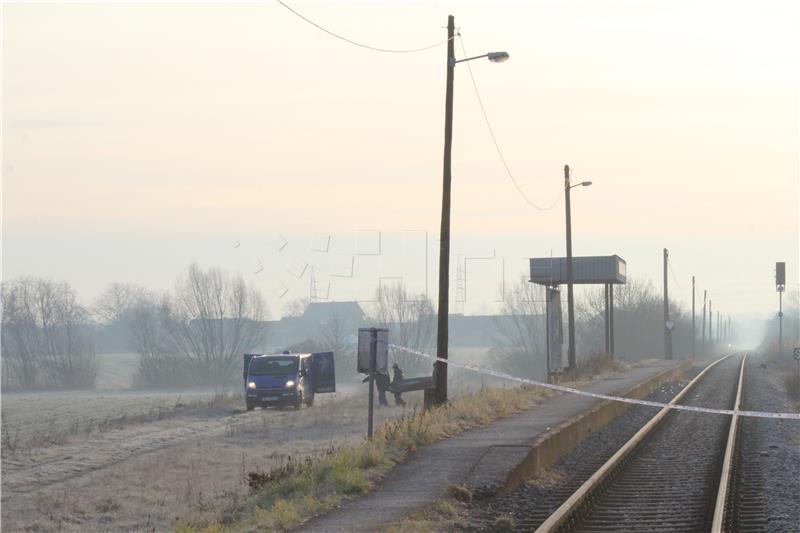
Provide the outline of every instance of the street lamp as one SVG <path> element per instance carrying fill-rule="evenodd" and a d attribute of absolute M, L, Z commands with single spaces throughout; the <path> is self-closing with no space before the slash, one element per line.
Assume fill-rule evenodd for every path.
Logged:
<path fill-rule="evenodd" d="M 570 371 L 575 371 L 577 367 L 576 361 L 575 340 L 574 301 L 573 291 L 572 254 L 571 221 L 570 190 L 575 187 L 581 186 L 586 187 L 592 185 L 592 181 L 585 181 L 572 185 L 570 182 L 570 170 L 568 165 L 564 165 L 564 172 L 565 188 L 566 234 L 567 264 L 566 266 L 568 306 L 568 335 L 569 339 L 568 352 L 568 366 Z"/>
<path fill-rule="evenodd" d="M 448 359 L 449 283 L 450 213 L 451 187 L 451 164 L 453 107 L 453 87 L 455 64 L 485 57 L 495 63 L 506 61 L 509 57 L 508 52 L 493 52 L 456 61 L 454 50 L 454 42 L 455 34 L 454 17 L 450 14 L 448 22 L 446 96 L 444 153 L 443 162 L 443 185 L 439 261 L 439 288 L 437 338 L 437 358 Z M 447 402 L 447 363 L 436 361 L 434 375 L 435 383 L 435 404 L 442 404 Z"/>

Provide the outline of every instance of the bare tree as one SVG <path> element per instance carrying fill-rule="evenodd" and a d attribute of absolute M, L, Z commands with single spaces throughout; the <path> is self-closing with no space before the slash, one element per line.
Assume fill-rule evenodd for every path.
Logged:
<path fill-rule="evenodd" d="M 368 311 L 369 321 L 390 331 L 390 343 L 429 353 L 433 350 L 436 330 L 436 317 L 432 301 L 423 294 L 409 294 L 402 283 L 379 287 L 376 291 L 375 302 Z M 431 361 L 421 360 L 393 348 L 390 353 L 394 359 L 399 361 L 402 368 L 411 372 L 431 373 Z"/>
<path fill-rule="evenodd" d="M 94 303 L 93 310 L 96 315 L 103 321 L 109 324 L 117 322 L 124 322 L 126 318 L 141 302 L 146 301 L 153 296 L 148 289 L 137 285 L 125 283 L 114 282 L 110 284 Z"/>
<path fill-rule="evenodd" d="M 128 310 L 126 321 L 129 327 L 135 351 L 140 355 L 137 370 L 133 380 L 135 384 L 142 387 L 171 388 L 195 384 L 198 379 L 197 369 L 187 361 L 186 357 L 178 353 L 170 335 L 172 318 L 171 303 L 167 294 L 160 297 L 151 294 L 143 298 L 132 308 Z"/>
<path fill-rule="evenodd" d="M 521 280 L 506 292 L 500 314 L 495 321 L 495 344 L 490 353 L 491 361 L 502 370 L 515 375 L 532 379 L 546 379 L 546 354 L 544 321 L 545 307 L 543 290 L 524 280 Z"/>
<path fill-rule="evenodd" d="M 334 351 L 336 359 L 336 377 L 340 380 L 353 380 L 356 376 L 356 343 L 352 342 L 360 325 L 356 319 L 344 317 L 339 313 L 334 313 L 320 325 L 315 342 L 320 351 Z"/>
<path fill-rule="evenodd" d="M 36 278 L 22 278 L 2 284 L 3 315 L 2 320 L 2 345 L 4 372 L 4 385 L 31 388 L 45 386 L 76 388 L 93 386 L 96 378 L 97 368 L 93 344 L 86 330 L 89 319 L 87 310 L 78 303 L 74 290 L 67 284 Z"/>
<path fill-rule="evenodd" d="M 232 377 L 241 360 L 241 353 L 260 347 L 265 339 L 265 326 L 262 322 L 266 315 L 263 298 L 254 286 L 246 284 L 241 275 L 234 277 L 219 269 L 204 271 L 196 264 L 192 264 L 185 275 L 177 279 L 174 301 L 169 316 L 165 318 L 174 352 L 181 355 L 196 369 L 201 380 L 206 383 L 222 384 Z"/>
<path fill-rule="evenodd" d="M 614 290 L 615 353 L 618 358 L 632 361 L 656 357 L 664 357 L 664 345 L 663 296 L 650 281 L 629 278 L 626 284 L 616 286 Z M 586 291 L 576 305 L 578 319 L 577 330 L 581 351 L 585 357 L 589 354 L 598 354 L 604 352 L 605 324 L 605 306 L 603 289 L 591 289 Z M 673 346 L 676 354 L 691 354 L 691 313 L 687 313 L 676 301 L 670 301 L 670 315 L 675 324 L 673 335 Z"/>

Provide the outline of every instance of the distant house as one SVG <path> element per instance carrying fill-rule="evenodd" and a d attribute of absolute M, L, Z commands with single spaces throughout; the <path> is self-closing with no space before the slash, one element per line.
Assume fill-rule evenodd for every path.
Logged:
<path fill-rule="evenodd" d="M 337 329 L 356 334 L 359 327 L 369 326 L 363 308 L 355 301 L 345 301 L 341 302 L 311 302 L 300 317 L 284 317 L 277 321 L 269 321 L 269 346 L 275 350 L 298 344 L 318 336 L 321 329 L 332 321 L 338 321 Z M 453 347 L 490 347 L 503 340 L 498 338 L 498 326 L 514 327 L 514 318 L 502 315 L 473 315 L 451 314 L 449 321 L 449 344 Z M 543 316 L 534 316 L 531 320 L 543 320 Z M 429 318 L 435 321 L 435 315 Z"/>
<path fill-rule="evenodd" d="M 318 336 L 321 327 L 335 320 L 339 322 L 339 326 L 343 329 L 351 329 L 354 335 L 357 331 L 358 327 L 362 325 L 365 314 L 360 305 L 354 301 L 347 301 L 343 302 L 313 302 L 309 304 L 301 316 L 293 317 L 284 317 L 277 321 L 271 321 L 268 325 L 270 333 L 269 344 L 274 349 L 281 349 L 298 344 Z"/>
<path fill-rule="evenodd" d="M 360 305 L 354 301 L 347 301 L 343 302 L 313 302 L 308 305 L 302 317 L 305 322 L 311 324 L 321 325 L 333 320 L 338 320 L 344 323 L 351 324 L 360 324 L 364 317 L 364 313 Z"/>

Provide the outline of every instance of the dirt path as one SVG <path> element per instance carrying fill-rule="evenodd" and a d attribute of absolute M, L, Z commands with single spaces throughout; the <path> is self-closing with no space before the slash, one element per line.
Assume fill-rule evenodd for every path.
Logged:
<path fill-rule="evenodd" d="M 93 435 L 74 443 L 35 450 L 29 454 L 20 453 L 2 460 L 2 485 L 5 500 L 5 493 L 24 493 L 68 480 L 122 461 L 133 456 L 151 452 L 177 444 L 188 439 L 206 437 L 225 432 L 241 417 L 248 415 L 232 415 L 223 411 L 209 411 L 209 418 L 163 420 L 143 425 L 113 429 Z"/>

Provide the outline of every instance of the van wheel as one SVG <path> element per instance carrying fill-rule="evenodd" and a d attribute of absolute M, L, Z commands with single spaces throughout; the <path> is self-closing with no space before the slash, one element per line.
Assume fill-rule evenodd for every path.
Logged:
<path fill-rule="evenodd" d="M 246 402 L 246 410 L 249 411 L 253 411 L 255 407 L 255 406 L 250 403 L 251 402 Z"/>

